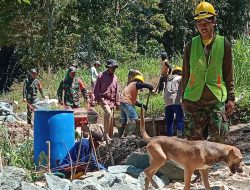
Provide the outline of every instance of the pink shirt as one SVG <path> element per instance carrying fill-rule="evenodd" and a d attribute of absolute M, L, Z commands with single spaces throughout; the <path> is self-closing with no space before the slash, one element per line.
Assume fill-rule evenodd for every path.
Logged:
<path fill-rule="evenodd" d="M 98 75 L 94 90 L 94 92 L 95 100 L 98 101 L 103 98 L 103 102 L 111 107 L 119 106 L 120 104 L 119 96 L 119 92 L 118 79 L 116 75 L 112 74 L 107 71 L 104 71 Z"/>

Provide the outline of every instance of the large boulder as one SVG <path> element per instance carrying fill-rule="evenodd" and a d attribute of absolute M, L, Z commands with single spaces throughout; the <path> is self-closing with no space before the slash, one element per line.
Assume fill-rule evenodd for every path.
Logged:
<path fill-rule="evenodd" d="M 50 190 L 69 190 L 71 185 L 71 182 L 70 181 L 66 179 L 62 179 L 52 174 L 44 174 L 46 181 Z"/>
<path fill-rule="evenodd" d="M 130 165 L 134 166 L 138 168 L 144 169 L 148 167 L 149 165 L 149 158 L 148 154 L 144 153 L 134 152 L 132 153 L 128 156 L 126 161 L 126 165 Z"/>
<path fill-rule="evenodd" d="M 137 178 L 139 175 L 143 170 L 134 166 L 130 165 L 115 165 L 117 166 L 112 166 L 108 167 L 108 172 L 112 174 L 125 173 L 135 178 Z"/>
<path fill-rule="evenodd" d="M 19 189 L 21 186 L 21 181 L 23 181 L 27 175 L 27 173 L 24 169 L 15 167 L 8 166 L 3 168 L 3 172 L 1 173 L 0 174 L 0 190 L 8 190 Z"/>
<path fill-rule="evenodd" d="M 146 176 L 144 172 L 142 172 L 139 176 L 138 178 L 140 186 L 142 186 L 139 188 L 143 190 L 145 187 L 145 180 Z M 162 188 L 165 186 L 164 182 L 158 177 L 155 175 L 153 176 L 153 180 L 154 180 L 158 187 L 159 188 L 161 189 Z M 151 190 L 157 189 L 153 187 L 151 183 L 150 186 L 149 186 Z"/>
<path fill-rule="evenodd" d="M 28 183 L 24 181 L 22 181 L 21 186 L 21 190 L 46 190 L 43 188 L 30 183 Z"/>
<path fill-rule="evenodd" d="M 184 170 L 171 161 L 168 161 L 157 171 L 163 175 L 167 176 L 170 180 L 184 181 Z"/>
<path fill-rule="evenodd" d="M 159 169 L 156 175 L 160 176 L 163 175 L 169 179 L 172 180 L 177 180 L 184 181 L 184 170 L 172 162 L 171 161 L 167 161 L 166 164 Z M 133 152 L 132 154 L 128 156 L 126 163 L 127 165 L 131 165 L 136 167 L 139 168 L 144 169 L 148 167 L 149 165 L 149 158 L 148 154 L 144 153 Z"/>
<path fill-rule="evenodd" d="M 71 186 L 71 190 L 84 190 L 82 189 L 87 190 L 104 190 L 104 189 L 99 183 L 98 185 L 97 178 L 95 177 L 90 177 L 92 178 L 88 178 L 83 180 L 75 180 L 73 181 Z"/>

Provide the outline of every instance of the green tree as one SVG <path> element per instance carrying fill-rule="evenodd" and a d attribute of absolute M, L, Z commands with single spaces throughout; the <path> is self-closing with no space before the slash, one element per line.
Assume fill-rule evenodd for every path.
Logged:
<path fill-rule="evenodd" d="M 164 45 L 165 49 L 171 54 L 173 55 L 176 50 L 182 52 L 184 45 L 196 34 L 195 27 L 195 23 L 193 19 L 195 7 L 197 6 L 200 1 L 198 0 L 174 0 L 161 0 L 159 6 L 162 12 L 165 16 L 168 23 L 172 26 L 172 30 L 165 33 L 163 38 L 159 39 Z M 248 21 L 249 1 L 245 0 L 240 1 L 236 0 L 209 0 L 207 1 L 213 4 L 218 15 L 217 18 L 218 27 L 218 31 L 221 35 L 225 35 L 228 39 L 235 39 L 242 35 L 246 31 L 247 19 Z"/>

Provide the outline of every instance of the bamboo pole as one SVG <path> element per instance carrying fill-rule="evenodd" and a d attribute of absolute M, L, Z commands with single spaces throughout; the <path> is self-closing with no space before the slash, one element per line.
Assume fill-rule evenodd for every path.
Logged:
<path fill-rule="evenodd" d="M 47 143 L 48 149 L 48 173 L 51 173 L 51 168 L 50 167 L 51 163 L 50 159 L 51 161 L 51 150 L 50 141 L 45 142 Z"/>
<path fill-rule="evenodd" d="M 97 168 L 98 168 L 98 170 L 100 170 L 98 163 L 97 154 L 96 154 L 95 146 L 94 146 L 94 141 L 93 141 L 92 132 L 91 129 L 89 129 L 90 140 L 91 140 L 92 148 L 94 152 L 94 155 L 96 160 Z M 90 125 L 91 126 L 91 125 Z M 90 128 L 90 127 L 89 128 Z"/>
<path fill-rule="evenodd" d="M 0 149 L 0 171 L 2 174 L 3 170 L 2 158 L 1 153 L 2 151 Z"/>
<path fill-rule="evenodd" d="M 81 150 L 82 144 L 83 134 L 83 130 L 81 130 L 81 135 L 78 149 L 78 153 L 76 163 L 76 165 L 73 172 L 73 179 L 75 175 L 77 170 L 77 166 L 79 161 Z"/>

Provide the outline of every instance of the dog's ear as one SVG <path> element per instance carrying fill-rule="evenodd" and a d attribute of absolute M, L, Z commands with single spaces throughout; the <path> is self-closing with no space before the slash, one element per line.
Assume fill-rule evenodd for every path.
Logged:
<path fill-rule="evenodd" d="M 242 159 L 243 157 L 239 149 L 235 147 L 232 147 L 229 152 L 229 155 L 235 157 Z"/>

